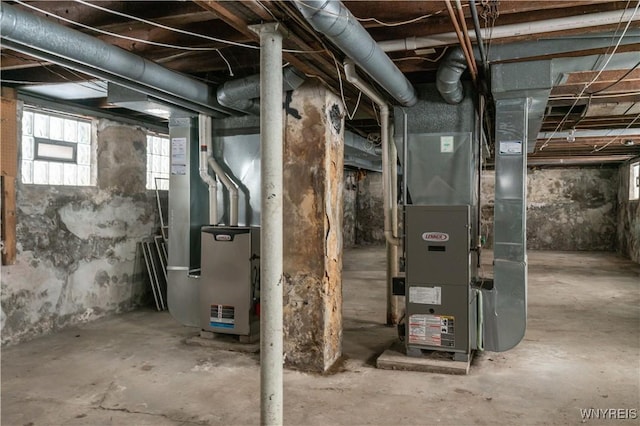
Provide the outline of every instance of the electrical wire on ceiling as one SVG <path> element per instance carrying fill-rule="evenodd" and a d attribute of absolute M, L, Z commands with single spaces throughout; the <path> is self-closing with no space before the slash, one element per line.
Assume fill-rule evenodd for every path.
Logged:
<path fill-rule="evenodd" d="M 623 136 L 624 136 L 624 132 L 630 128 L 639 120 L 640 120 L 640 114 L 637 114 L 635 117 L 615 138 L 604 145 L 600 147 L 594 146 L 593 152 L 592 150 L 591 153 L 596 153 L 601 151 L 612 144 L 617 141 Z M 623 144 L 622 140 L 620 144 Z"/>
<path fill-rule="evenodd" d="M 258 0 L 256 0 L 257 4 L 269 14 L 274 20 L 275 21 L 279 21 L 276 17 L 271 11 L 271 10 L 262 3 L 262 1 Z"/>
<path fill-rule="evenodd" d="M 327 51 L 333 59 L 336 70 L 338 76 L 339 84 L 341 99 L 343 103 L 348 120 L 353 120 L 359 106 L 362 94 L 360 90 L 358 97 L 354 110 L 350 114 L 345 100 L 342 78 L 339 65 L 337 60 L 335 56 L 331 51 L 327 50 Z"/>
<path fill-rule="evenodd" d="M 203 47 L 196 47 L 182 46 L 170 44 L 151 41 L 123 35 L 103 30 L 86 25 L 57 15 L 43 10 L 31 5 L 25 3 L 19 0 L 15 0 L 17 3 L 32 9 L 56 18 L 68 23 L 93 31 L 103 34 L 139 43 L 175 49 L 190 51 L 216 51 L 218 54 L 225 63 L 228 69 L 230 77 L 235 75 L 229 62 L 222 53 L 219 48 Z"/>
<path fill-rule="evenodd" d="M 170 31 L 203 39 L 237 47 L 247 48 L 255 50 L 259 50 L 260 46 L 237 42 L 230 40 L 223 39 L 189 31 L 174 27 L 169 26 L 128 14 L 109 9 L 83 0 L 74 0 L 78 3 L 115 15 L 140 22 Z M 283 49 L 283 52 L 288 53 L 309 54 L 322 53 L 322 50 L 305 50 Z M 210 50 L 215 50 L 218 48 L 207 48 Z"/>
<path fill-rule="evenodd" d="M 585 85 L 581 91 L 575 98 L 574 102 L 552 133 L 545 141 L 539 149 L 541 151 L 546 147 L 554 136 L 564 124 L 581 97 L 585 92 L 600 76 L 604 71 L 615 54 L 628 29 L 640 6 L 640 0 L 638 0 L 631 16 L 627 22 L 623 31 L 610 54 L 608 52 L 608 58 L 593 79 L 587 83 Z M 625 14 L 621 14 L 621 20 L 624 15 Z"/>
<path fill-rule="evenodd" d="M 356 16 L 352 14 L 357 21 L 362 22 L 374 22 L 382 26 L 389 27 L 393 27 L 406 25 L 414 23 L 441 14 L 448 9 L 442 9 L 429 14 L 422 15 L 418 17 L 407 20 L 395 22 L 385 22 L 373 17 L 371 18 L 361 18 Z M 295 0 L 295 2 L 303 6 L 312 10 L 321 10 L 321 9 L 301 2 L 300 0 Z M 326 10 L 322 9 L 324 13 L 328 15 L 337 16 L 341 16 Z M 468 5 L 466 4 L 461 7 L 468 7 Z"/>
<path fill-rule="evenodd" d="M 591 97 L 594 99 L 613 98 L 633 96 L 637 96 L 640 95 L 640 90 L 635 92 L 629 92 L 617 94 L 607 94 L 595 95 Z M 572 100 L 576 99 L 576 95 L 553 95 L 548 98 L 551 100 Z M 587 99 L 591 96 L 582 94 L 578 99 Z"/>
<path fill-rule="evenodd" d="M 634 70 L 640 66 L 640 61 L 635 64 L 635 65 L 619 78 L 614 82 L 610 84 L 605 87 L 593 92 L 588 93 L 591 95 L 597 94 L 607 90 L 623 81 L 626 77 L 630 75 Z"/>
<path fill-rule="evenodd" d="M 443 58 L 446 53 L 448 49 L 448 46 L 443 49 L 443 50 L 439 56 L 435 58 L 429 58 L 421 56 L 414 56 L 404 57 L 392 59 L 393 62 L 405 61 L 410 60 L 419 60 L 436 63 Z"/>

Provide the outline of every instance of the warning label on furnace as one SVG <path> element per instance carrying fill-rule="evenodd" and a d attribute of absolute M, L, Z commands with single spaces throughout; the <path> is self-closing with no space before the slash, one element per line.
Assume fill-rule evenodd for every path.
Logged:
<path fill-rule="evenodd" d="M 408 324 L 409 328 L 409 343 L 433 346 L 446 347 L 454 347 L 455 341 L 455 322 L 453 316 L 446 316 L 423 314 L 415 314 L 410 316 Z"/>
<path fill-rule="evenodd" d="M 422 304 L 441 305 L 441 287 L 423 287 L 411 286 L 409 289 L 409 299 L 410 303 Z"/>
<path fill-rule="evenodd" d="M 226 305 L 211 305 L 210 322 L 210 326 L 214 327 L 229 328 L 235 328 L 235 310 L 234 306 Z"/>

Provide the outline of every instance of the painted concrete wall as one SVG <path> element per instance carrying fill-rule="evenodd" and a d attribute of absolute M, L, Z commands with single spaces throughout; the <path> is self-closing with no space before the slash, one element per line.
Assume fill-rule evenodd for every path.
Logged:
<path fill-rule="evenodd" d="M 620 167 L 618 173 L 618 191 L 617 195 L 618 203 L 617 220 L 616 251 L 636 262 L 640 264 L 640 200 L 629 201 L 630 167 L 630 162 Z M 631 162 L 639 161 L 639 157 Z"/>
<path fill-rule="evenodd" d="M 145 190 L 146 132 L 142 129 L 100 119 L 97 128 L 97 158 L 98 170 L 96 187 L 70 187 L 17 184 L 17 259 L 16 264 L 2 267 L 1 295 L 1 316 L 2 344 L 14 343 L 67 326 L 135 308 L 149 297 L 137 243 L 157 230 L 157 215 L 154 195 Z"/>
<path fill-rule="evenodd" d="M 583 168 L 529 170 L 527 180 L 527 245 L 528 249 L 549 250 L 576 250 L 613 251 L 615 246 L 617 193 L 618 174 L 616 168 Z M 495 176 L 493 171 L 485 171 L 483 178 L 483 184 L 481 197 L 482 209 L 482 230 L 487 239 L 487 246 L 492 247 L 493 219 L 493 196 Z"/>

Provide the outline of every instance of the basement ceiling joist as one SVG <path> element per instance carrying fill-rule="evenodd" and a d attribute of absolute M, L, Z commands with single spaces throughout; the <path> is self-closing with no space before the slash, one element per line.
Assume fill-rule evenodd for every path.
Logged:
<path fill-rule="evenodd" d="M 199 0 L 194 1 L 104 1 L 87 3 L 75 1 L 27 1 L 23 3 L 42 9 L 44 13 L 30 11 L 101 39 L 176 71 L 187 74 L 216 86 L 226 81 L 259 72 L 258 37 L 247 26 L 278 19 L 291 34 L 284 42 L 285 60 L 312 78 L 318 79 L 337 94 L 342 93 L 336 65 L 341 66 L 342 54 L 308 25 L 290 0 L 261 0 L 227 1 Z M 567 131 L 573 129 L 619 129 L 640 127 L 640 70 L 626 69 L 589 70 L 571 74 L 552 91 L 541 131 Z M 454 30 L 444 1 L 344 1 L 346 5 L 376 40 L 381 41 L 448 33 Z M 489 1 L 476 1 L 484 35 L 489 34 L 491 26 L 520 25 L 570 16 L 579 21 L 585 15 L 627 10 L 629 17 L 636 2 L 599 0 L 577 1 Z M 92 78 L 3 48 L 0 57 L 3 85 L 21 86 L 7 81 L 58 82 L 88 80 Z M 433 83 L 444 52 L 458 45 L 455 38 L 449 45 L 421 51 L 395 52 L 388 54 L 413 83 Z M 527 35 L 514 32 L 511 36 L 490 41 L 491 45 L 593 34 L 605 30 L 621 35 L 625 28 L 637 35 L 640 21 L 621 21 L 613 24 L 553 32 L 545 31 Z M 580 155 L 603 158 L 588 150 L 611 143 L 611 138 L 604 137 L 584 142 L 584 150 L 579 139 L 570 146 L 552 139 L 539 155 L 551 158 Z M 371 103 L 363 97 L 355 120 L 346 122 L 349 128 L 362 134 L 379 131 Z M 545 55 L 544 59 L 612 53 L 619 38 L 613 37 L 608 48 L 578 51 L 557 55 Z M 638 155 L 637 146 L 628 146 L 613 142 L 603 150 L 619 156 Z M 244 47 L 185 34 L 146 23 L 141 20 L 253 47 Z M 352 111 L 359 93 L 346 82 L 342 82 L 347 106 Z M 622 43 L 615 52 L 637 52 L 640 62 L 640 45 Z M 463 0 L 462 4 L 468 28 L 473 26 L 468 1 Z M 114 35 L 102 34 L 53 17 L 58 16 Z M 90 104 L 109 108 L 107 101 L 94 100 Z M 20 8 L 26 7 L 16 2 L 6 1 Z M 586 84 L 590 86 L 576 99 Z M 165 44 L 160 47 L 147 42 Z M 211 49 L 206 51 L 188 50 L 195 49 Z M 537 141 L 541 147 L 545 141 Z"/>

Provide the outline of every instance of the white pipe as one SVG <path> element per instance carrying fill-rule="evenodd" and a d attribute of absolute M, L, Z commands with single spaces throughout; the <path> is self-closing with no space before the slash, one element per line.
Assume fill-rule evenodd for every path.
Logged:
<path fill-rule="evenodd" d="M 387 325 L 397 325 L 400 319 L 399 302 L 398 296 L 393 296 L 393 277 L 399 276 L 399 263 L 398 252 L 399 246 L 394 244 L 387 244 L 386 250 L 387 252 Z M 392 171 L 390 178 L 391 178 L 390 187 L 392 205 L 391 212 L 391 226 L 393 230 L 398 230 L 397 189 L 397 161 L 393 161 L 397 158 L 397 150 L 394 142 L 389 143 L 389 151 L 390 158 L 389 167 Z M 392 126 L 389 126 L 389 137 L 391 141 L 393 133 Z"/>
<path fill-rule="evenodd" d="M 208 158 L 208 163 L 214 172 L 220 179 L 222 183 L 229 192 L 230 196 L 229 217 L 229 226 L 238 226 L 238 189 L 235 184 L 216 161 L 213 156 Z"/>
<path fill-rule="evenodd" d="M 575 29 L 607 25 L 614 25 L 620 22 L 636 21 L 640 20 L 640 14 L 633 15 L 633 9 L 627 9 L 623 11 L 619 10 L 545 20 L 499 26 L 493 28 L 486 36 L 486 40 L 492 40 L 510 37 Z M 458 39 L 455 32 L 449 32 L 422 37 L 410 37 L 403 39 L 383 41 L 377 43 L 384 52 L 412 50 L 458 44 Z M 475 32 L 471 30 L 467 32 L 471 39 L 475 41 Z"/>
<path fill-rule="evenodd" d="M 261 316 L 260 320 L 261 336 L 260 346 L 261 380 L 261 425 L 282 425 L 283 420 L 283 231 L 283 107 L 282 48 L 283 30 L 280 24 L 270 23 L 250 27 L 260 35 L 260 87 L 261 181 Z"/>
<path fill-rule="evenodd" d="M 385 238 L 388 243 L 394 245 L 399 246 L 401 242 L 397 235 L 397 230 L 392 228 L 392 212 L 395 202 L 391 201 L 390 182 L 389 140 L 389 108 L 387 103 L 382 97 L 359 78 L 356 72 L 354 63 L 348 59 L 344 61 L 344 69 L 347 80 L 361 91 L 380 107 L 381 127 L 382 170 L 383 188 L 384 229 Z"/>
<path fill-rule="evenodd" d="M 217 225 L 217 183 L 215 178 L 208 173 L 208 164 L 207 159 L 212 156 L 212 137 L 210 129 L 207 124 L 211 125 L 211 118 L 201 114 L 199 116 L 199 139 L 200 145 L 199 168 L 199 174 L 204 183 L 207 184 L 209 191 L 209 224 Z"/>
<path fill-rule="evenodd" d="M 207 163 L 211 168 L 217 177 L 219 177 L 222 183 L 227 189 L 230 195 L 229 220 L 229 226 L 238 226 L 238 189 L 234 182 L 230 179 L 226 173 L 216 161 L 212 154 L 206 156 Z M 201 138 L 200 141 L 207 140 L 207 145 L 211 146 L 212 130 L 211 117 L 201 114 L 199 116 L 199 134 Z M 201 162 L 203 157 L 202 144 L 201 147 L 200 156 Z M 200 170 L 202 178 L 202 164 Z M 211 191 L 210 193 L 210 206 L 211 204 Z M 205 169 L 205 174 L 208 174 Z M 217 207 L 216 209 L 216 216 L 217 214 Z"/>

